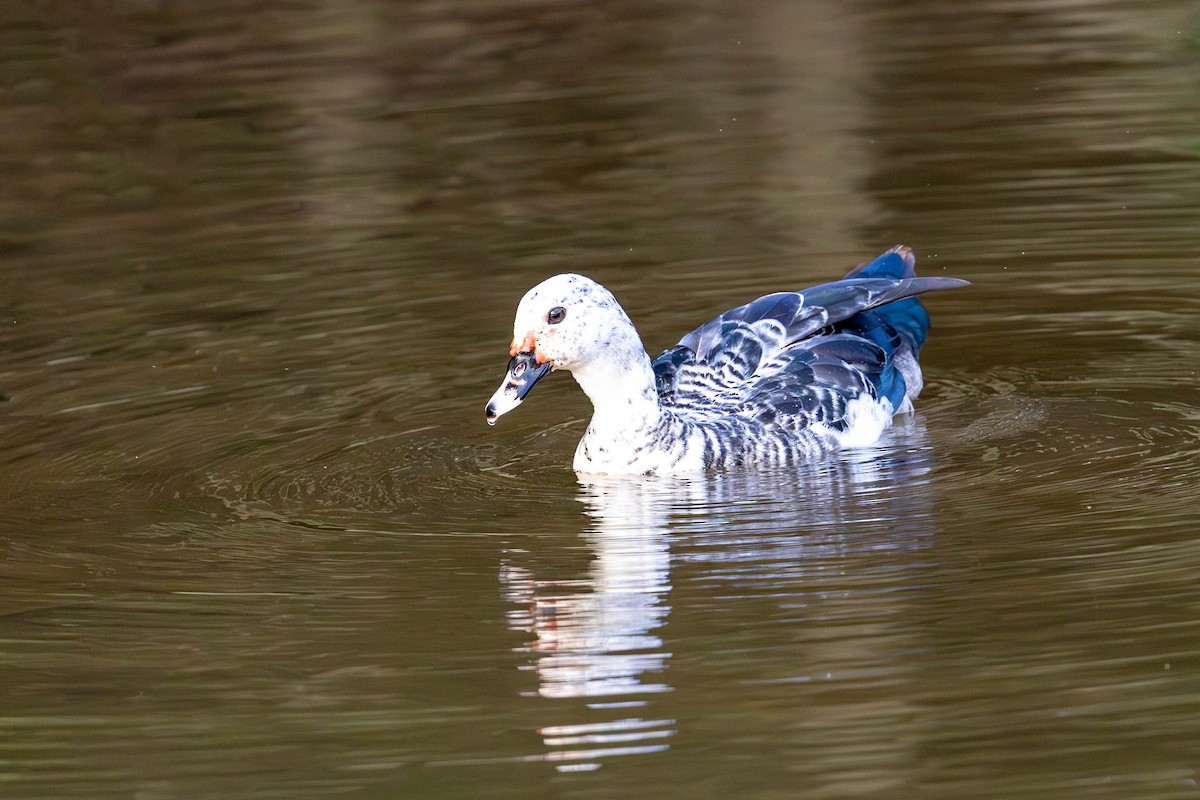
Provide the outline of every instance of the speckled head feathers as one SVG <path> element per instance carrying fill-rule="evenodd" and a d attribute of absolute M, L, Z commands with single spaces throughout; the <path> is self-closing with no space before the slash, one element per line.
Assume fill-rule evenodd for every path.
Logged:
<path fill-rule="evenodd" d="M 632 323 L 608 290 L 589 278 L 575 274 L 561 274 L 549 278 L 528 291 L 519 303 L 515 317 L 508 374 L 487 405 L 487 417 L 490 424 L 521 403 L 534 384 L 552 369 L 572 370 L 577 380 L 582 380 L 581 371 L 598 361 L 617 366 L 619 372 L 631 358 L 640 357 L 648 365 L 648 361 Z"/>
<path fill-rule="evenodd" d="M 512 353 L 533 351 L 539 361 L 552 363 L 556 369 L 572 370 L 604 351 L 615 333 L 625 328 L 632 330 L 633 325 L 614 297 L 605 287 L 582 275 L 568 273 L 553 276 L 529 290 L 519 303 L 514 322 Z"/>

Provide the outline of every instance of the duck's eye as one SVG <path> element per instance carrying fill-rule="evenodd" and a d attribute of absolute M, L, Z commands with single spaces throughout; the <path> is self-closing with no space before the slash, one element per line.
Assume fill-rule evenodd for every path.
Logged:
<path fill-rule="evenodd" d="M 565 319 L 566 311 L 564 307 L 559 306 L 551 309 L 547 315 L 547 322 L 551 324 L 557 324 L 561 322 Z"/>

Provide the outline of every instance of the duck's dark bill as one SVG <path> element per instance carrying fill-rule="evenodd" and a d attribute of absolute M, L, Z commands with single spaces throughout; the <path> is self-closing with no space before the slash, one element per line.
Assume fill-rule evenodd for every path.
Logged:
<path fill-rule="evenodd" d="M 487 404 L 486 411 L 488 425 L 494 425 L 499 417 L 519 405 L 534 385 L 543 377 L 553 369 L 549 362 L 539 364 L 533 352 L 520 352 L 511 358 L 508 367 L 508 372 L 503 382 Z"/>

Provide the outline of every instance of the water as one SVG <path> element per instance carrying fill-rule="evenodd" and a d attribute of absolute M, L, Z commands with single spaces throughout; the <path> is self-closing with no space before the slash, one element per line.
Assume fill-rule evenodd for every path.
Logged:
<path fill-rule="evenodd" d="M 1200 796 L 1199 411 L 1197 407 L 1200 17 L 1188 2 L 773 3 L 232 3 L 219 7 L 133 1 L 105 7 L 6 6 L 0 13 L 0 486 L 0 795 L 16 798 L 377 797 L 1018 797 L 1183 798 Z M 822 282 L 899 241 L 916 248 L 920 272 L 970 278 L 973 288 L 929 299 L 934 321 L 919 412 L 872 446 L 795 472 L 579 482 L 569 466 L 588 406 L 569 378 L 550 378 L 493 430 L 482 407 L 503 373 L 513 308 L 524 290 L 555 270 L 585 271 L 615 290 L 655 352 L 713 314 L 767 291 Z"/>

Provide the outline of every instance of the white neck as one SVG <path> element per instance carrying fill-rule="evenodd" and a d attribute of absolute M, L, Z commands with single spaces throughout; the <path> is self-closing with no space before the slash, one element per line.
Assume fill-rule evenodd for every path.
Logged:
<path fill-rule="evenodd" d="M 658 423 L 662 415 L 650 360 L 634 334 L 632 342 L 621 342 L 621 346 L 614 346 L 601 357 L 573 369 L 572 375 L 593 404 L 594 413 L 588 433 L 604 440 L 619 441 L 627 434 L 652 427 Z"/>

